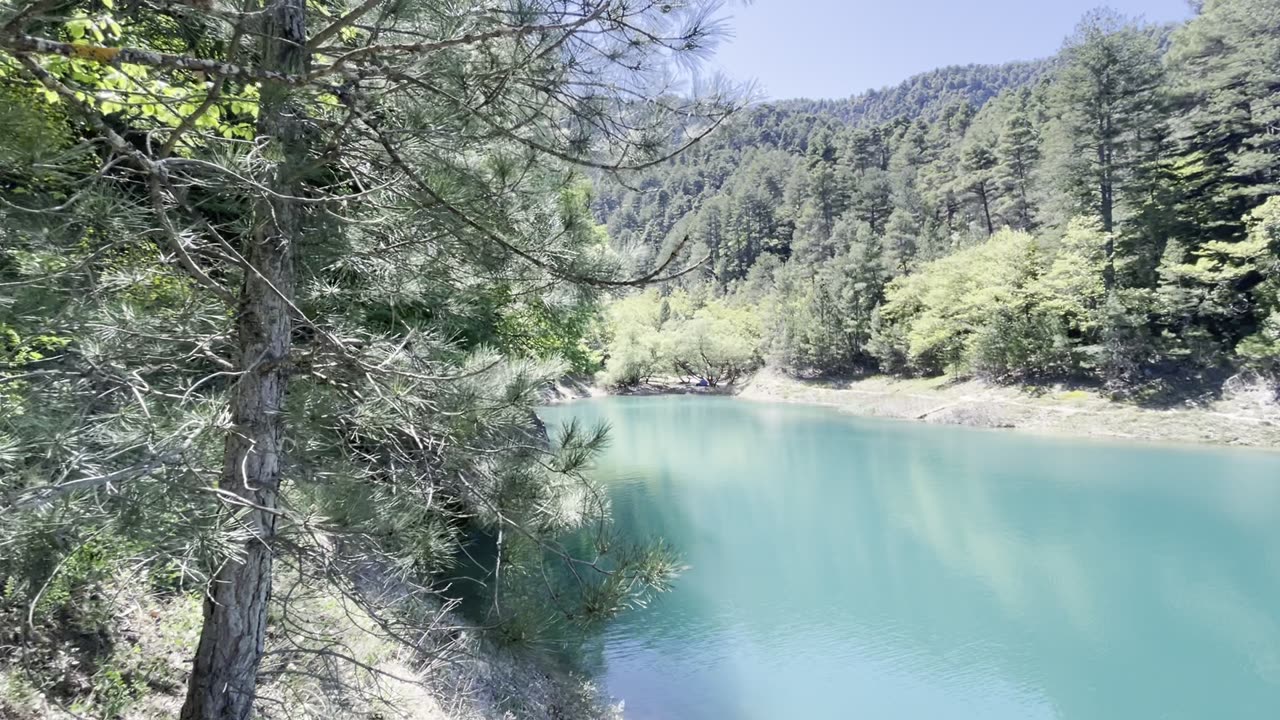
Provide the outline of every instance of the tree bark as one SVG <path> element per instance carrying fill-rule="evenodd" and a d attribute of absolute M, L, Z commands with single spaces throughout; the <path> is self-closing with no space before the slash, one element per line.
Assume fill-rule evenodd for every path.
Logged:
<path fill-rule="evenodd" d="M 279 160 L 265 184 L 275 192 L 255 200 L 254 225 L 243 254 L 249 264 L 240 293 L 237 322 L 238 365 L 241 372 L 230 401 L 232 426 L 225 443 L 220 489 L 237 498 L 228 508 L 251 535 L 240 556 L 225 563 L 208 588 L 204 605 L 204 622 L 181 716 L 183 720 L 244 720 L 251 717 L 259 665 L 263 654 L 272 584 L 273 544 L 279 516 L 278 501 L 286 425 L 284 413 L 292 329 L 294 281 L 293 243 L 301 231 L 302 207 L 285 197 L 297 197 L 301 170 L 307 159 L 302 123 L 288 86 L 270 83 L 263 86 L 257 133 L 275 143 L 272 154 Z M 262 69 L 298 75 L 306 70 L 305 0 L 264 0 L 260 45 Z"/>
<path fill-rule="evenodd" d="M 985 223 L 989 237 L 994 234 L 994 227 L 986 185 L 985 181 L 977 186 L 977 193 L 981 203 L 985 219 Z"/>
<path fill-rule="evenodd" d="M 1098 146 L 1100 209 L 1103 229 L 1106 234 L 1104 274 L 1104 288 L 1108 293 L 1115 287 L 1114 240 L 1113 232 L 1114 224 L 1114 146 L 1113 121 L 1110 114 L 1106 113 L 1099 121 L 1100 142 Z"/>
<path fill-rule="evenodd" d="M 1029 193 L 1028 164 L 1019 158 L 1017 170 L 1017 174 L 1019 197 L 1019 205 L 1018 212 L 1020 229 L 1028 231 L 1032 230 L 1031 203 Z"/>

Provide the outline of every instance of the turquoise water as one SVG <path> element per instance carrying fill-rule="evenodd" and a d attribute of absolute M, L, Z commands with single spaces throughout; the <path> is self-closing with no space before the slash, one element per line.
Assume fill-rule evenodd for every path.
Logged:
<path fill-rule="evenodd" d="M 601 682 L 634 719 L 769 718 L 1035 719 L 1280 718 L 1280 454 L 1087 442 L 848 417 L 827 409 L 752 403 L 720 398 L 666 397 L 593 400 L 542 411 L 552 425 L 572 417 L 613 424 L 612 444 L 596 471 L 610 489 L 618 523 L 633 538 L 660 536 L 674 544 L 690 567 L 670 595 L 613 623 L 602 639 Z"/>

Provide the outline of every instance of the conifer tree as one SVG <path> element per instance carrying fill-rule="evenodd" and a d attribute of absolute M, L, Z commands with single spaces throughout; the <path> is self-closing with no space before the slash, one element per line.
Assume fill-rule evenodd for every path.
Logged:
<path fill-rule="evenodd" d="M 1062 68 L 1055 77 L 1054 96 L 1058 155 L 1055 170 L 1066 196 L 1072 200 L 1073 210 L 1097 215 L 1105 232 L 1110 233 L 1116 228 L 1118 208 L 1126 207 L 1130 182 L 1136 166 L 1151 161 L 1150 148 L 1143 145 L 1143 133 L 1159 121 L 1156 99 L 1161 75 L 1157 49 L 1154 40 L 1132 23 L 1108 11 L 1096 11 L 1085 18 L 1064 47 Z M 1107 287 L 1114 286 L 1114 264 L 1107 263 Z"/>
<path fill-rule="evenodd" d="M 995 173 L 998 163 L 994 149 L 988 138 L 977 138 L 970 141 L 962 153 L 961 162 L 962 174 L 958 182 L 973 198 L 983 225 L 988 236 L 995 233 L 995 225 L 992 206 L 999 200 L 996 192 Z"/>
<path fill-rule="evenodd" d="M 1245 230 L 1241 218 L 1267 196 L 1280 193 L 1280 83 L 1280 5 L 1270 0 L 1207 0 L 1201 4 L 1199 14 L 1174 34 L 1168 58 L 1174 115 L 1171 123 L 1174 145 L 1173 169 L 1179 181 L 1179 214 L 1186 224 L 1180 233 L 1187 242 L 1198 236 L 1216 239 L 1242 238 Z"/>
<path fill-rule="evenodd" d="M 1064 65 L 1055 78 L 1054 86 L 1057 129 L 1062 143 L 1060 150 L 1066 153 L 1064 187 L 1078 196 L 1078 208 L 1095 211 L 1106 233 L 1114 230 L 1118 188 L 1122 186 L 1137 150 L 1136 145 L 1138 132 L 1153 121 L 1148 113 L 1156 88 L 1158 61 L 1153 44 L 1135 27 L 1114 13 L 1099 11 L 1085 17 L 1064 49 Z"/>
<path fill-rule="evenodd" d="M 1041 159 L 1040 142 L 1034 125 L 1026 109 L 1024 96 L 1019 108 L 1008 117 L 1001 131 L 996 153 L 998 164 L 996 168 L 996 183 L 1001 190 L 1001 200 L 998 204 L 1000 214 L 1014 229 L 1029 230 L 1035 228 L 1034 175 Z"/>
<path fill-rule="evenodd" d="M 700 138 L 733 108 L 718 91 L 700 98 L 672 91 L 668 61 L 705 51 L 715 28 L 702 4 L 543 1 L 515 3 L 267 0 L 228 4 L 35 2 L 5 3 L 0 41 L 0 75 L 24 103 L 59 127 L 63 171 L 49 177 L 39 157 L 16 169 L 28 182 L 5 205 L 32 222 L 8 224 L 1 267 L 21 302 L 0 304 L 0 321 L 26 346 L 36 337 L 58 353 L 25 352 L 5 358 L 3 431 L 22 449 L 3 471 L 3 514 L 30 520 L 80 513 L 82 533 L 108 528 L 144 534 L 153 561 L 183 563 L 207 587 L 203 626 L 181 717 L 193 720 L 248 718 L 253 710 L 277 563 L 294 557 L 294 571 L 342 571 L 367 560 L 394 567 L 439 567 L 439 537 L 461 532 L 464 517 L 478 518 L 593 570 L 583 596 L 588 614 L 612 612 L 667 576 L 657 556 L 634 555 L 607 566 L 570 556 L 554 545 L 556 481 L 546 469 L 573 477 L 599 438 L 570 433 L 558 459 L 538 459 L 529 409 L 538 383 L 555 369 L 518 328 L 567 321 L 548 307 L 580 305 L 594 289 L 634 286 L 676 275 L 679 248 L 639 277 L 622 277 L 586 217 L 575 168 L 611 172 L 651 166 Z M 460 326 L 499 343 L 498 349 L 458 340 Z M 143 511 L 156 524 L 138 528 L 128 519 Z"/>

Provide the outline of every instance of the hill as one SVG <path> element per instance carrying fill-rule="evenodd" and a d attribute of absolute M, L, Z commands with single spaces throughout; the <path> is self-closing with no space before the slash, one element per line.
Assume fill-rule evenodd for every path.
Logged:
<path fill-rule="evenodd" d="M 936 121 L 946 108 L 958 102 L 966 102 L 977 109 L 1006 90 L 1028 86 L 1048 75 L 1053 67 L 1052 58 L 999 64 L 974 64 L 950 66 L 915 75 L 895 86 L 870 90 L 845 99 L 797 99 L 778 102 L 777 106 L 788 111 L 829 115 L 848 125 L 873 126 L 901 119 Z"/>

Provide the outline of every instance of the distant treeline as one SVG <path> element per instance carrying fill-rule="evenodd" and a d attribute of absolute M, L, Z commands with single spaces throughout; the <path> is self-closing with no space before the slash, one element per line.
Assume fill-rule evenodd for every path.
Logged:
<path fill-rule="evenodd" d="M 1055 58 L 1033 63 L 947 68 L 915 77 L 899 87 L 843 101 L 792 101 L 754 106 L 691 151 L 638 177 L 597 181 L 594 209 L 615 244 L 642 265 L 678 245 L 689 258 L 709 257 L 701 272 L 683 279 L 695 316 L 701 304 L 750 312 L 754 356 L 799 374 L 880 370 L 904 374 L 971 373 L 1002 381 L 1097 380 L 1126 393 L 1176 380 L 1250 369 L 1273 374 L 1280 356 L 1280 200 L 1267 200 L 1280 193 L 1280 0 L 1205 0 L 1194 18 L 1180 27 L 1147 26 L 1101 10 L 1085 17 Z M 611 380 L 632 382 L 645 372 L 628 370 L 615 358 L 662 357 L 630 342 L 646 335 L 624 325 L 657 314 L 614 311 L 606 355 Z M 652 327 L 661 341 L 664 322 Z"/>

